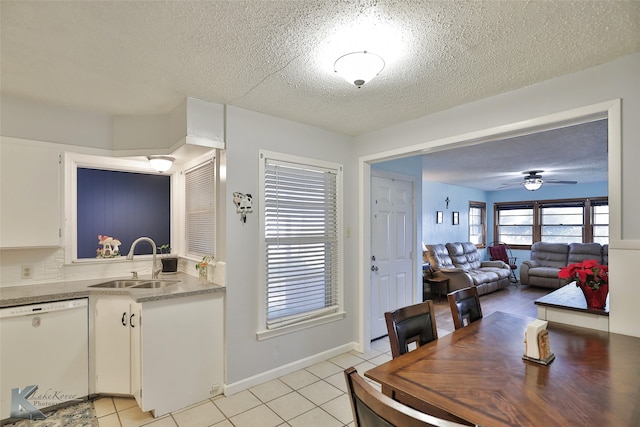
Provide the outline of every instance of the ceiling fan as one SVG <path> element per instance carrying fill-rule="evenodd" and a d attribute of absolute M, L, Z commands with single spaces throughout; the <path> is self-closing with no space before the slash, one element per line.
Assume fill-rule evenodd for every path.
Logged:
<path fill-rule="evenodd" d="M 533 170 L 531 171 L 522 172 L 525 176 L 522 182 L 511 184 L 503 184 L 502 188 L 503 187 L 515 185 L 520 185 L 524 186 L 527 190 L 531 191 L 535 191 L 542 187 L 543 183 L 554 184 L 577 184 L 577 181 L 558 180 L 550 179 L 543 179 L 541 173 L 545 171 L 541 170 Z"/>

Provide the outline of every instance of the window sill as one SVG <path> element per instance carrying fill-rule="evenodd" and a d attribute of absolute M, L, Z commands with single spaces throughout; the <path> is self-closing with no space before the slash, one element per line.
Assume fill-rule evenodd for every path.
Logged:
<path fill-rule="evenodd" d="M 299 331 L 321 325 L 337 321 L 345 318 L 346 314 L 343 310 L 338 312 L 330 314 L 325 316 L 308 320 L 274 329 L 270 330 L 262 330 L 257 332 L 256 334 L 258 341 L 260 341 L 280 336 Z"/>

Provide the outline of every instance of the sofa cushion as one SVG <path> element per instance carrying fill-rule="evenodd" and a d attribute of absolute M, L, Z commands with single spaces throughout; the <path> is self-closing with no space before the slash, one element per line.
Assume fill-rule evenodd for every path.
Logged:
<path fill-rule="evenodd" d="M 530 258 L 534 263 L 536 267 L 548 267 L 561 268 L 567 265 L 569 247 L 567 244 L 557 243 L 536 242 L 532 245 L 531 250 Z"/>
<path fill-rule="evenodd" d="M 475 245 L 470 242 L 465 242 L 463 243 L 457 242 L 455 243 L 447 243 L 446 247 L 454 266 L 466 270 L 477 270 L 481 265 L 480 255 Z"/>
<path fill-rule="evenodd" d="M 559 269 L 554 267 L 536 267 L 533 273 L 530 270 L 530 274 L 537 276 L 537 277 L 552 278 L 558 279 L 558 277 Z"/>
<path fill-rule="evenodd" d="M 595 260 L 599 263 L 603 262 L 602 261 L 602 246 L 598 243 L 571 243 L 569 245 L 568 264 L 578 263 L 582 262 L 586 260 Z"/>
<path fill-rule="evenodd" d="M 431 266 L 432 270 L 439 270 L 451 268 L 455 268 L 450 257 L 445 245 L 439 244 L 434 245 L 427 245 L 426 257 Z"/>
<path fill-rule="evenodd" d="M 500 279 L 499 275 L 495 272 L 489 271 L 473 270 L 468 272 L 472 278 L 476 286 L 486 283 L 492 282 L 496 282 Z"/>

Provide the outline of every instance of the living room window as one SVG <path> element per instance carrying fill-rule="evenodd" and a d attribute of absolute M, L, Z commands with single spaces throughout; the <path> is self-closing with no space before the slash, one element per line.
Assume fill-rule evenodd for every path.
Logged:
<path fill-rule="evenodd" d="M 469 201 L 469 241 L 475 244 L 479 248 L 484 248 L 486 245 L 486 202 Z"/>
<path fill-rule="evenodd" d="M 579 202 L 574 207 L 570 204 L 549 204 L 540 206 L 541 220 L 541 236 L 540 241 L 551 243 L 562 243 L 583 242 L 584 212 L 584 203 Z"/>
<path fill-rule="evenodd" d="M 500 204 L 496 203 L 494 206 L 495 210 L 495 225 L 494 240 L 502 242 L 512 247 L 523 247 L 530 246 L 533 242 L 534 214 L 533 205 L 523 204 Z"/>
<path fill-rule="evenodd" d="M 275 153 L 261 152 L 261 174 L 264 178 L 260 205 L 264 236 L 265 277 L 264 310 L 264 331 L 258 333 L 259 338 L 268 338 L 272 330 L 302 329 L 301 325 L 330 321 L 341 312 L 342 276 L 342 244 L 339 234 L 342 219 L 342 165 L 333 164 Z"/>
<path fill-rule="evenodd" d="M 551 243 L 594 242 L 604 244 L 608 243 L 609 217 L 607 196 L 597 198 L 549 200 L 539 201 L 496 203 L 494 207 L 495 227 L 494 232 L 495 240 L 507 243 L 513 248 L 522 249 L 529 249 L 534 242 L 542 241 Z"/>
<path fill-rule="evenodd" d="M 609 243 L 609 207 L 607 201 L 591 201 L 591 227 L 592 241 L 603 245 Z"/>

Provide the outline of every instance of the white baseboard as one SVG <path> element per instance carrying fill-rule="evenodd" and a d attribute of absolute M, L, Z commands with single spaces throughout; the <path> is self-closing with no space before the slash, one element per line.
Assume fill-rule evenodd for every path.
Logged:
<path fill-rule="evenodd" d="M 295 361 L 279 367 L 253 376 L 230 384 L 225 384 L 224 389 L 224 394 L 228 396 L 272 380 L 334 357 L 352 350 L 356 349 L 358 343 L 352 342 L 314 355 L 306 358 Z"/>

